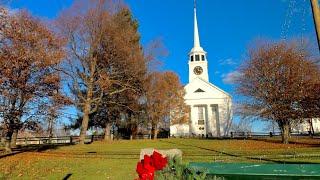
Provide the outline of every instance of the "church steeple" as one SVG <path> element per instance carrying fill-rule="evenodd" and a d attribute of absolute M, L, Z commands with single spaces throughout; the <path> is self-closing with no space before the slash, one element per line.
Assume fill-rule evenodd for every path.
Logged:
<path fill-rule="evenodd" d="M 194 47 L 201 47 L 200 44 L 199 34 L 198 29 L 197 17 L 196 10 L 196 0 L 194 0 Z"/>
<path fill-rule="evenodd" d="M 200 44 L 200 40 L 199 33 L 197 18 L 196 1 L 197 0 L 194 0 L 194 45 L 189 54 L 189 82 L 196 78 L 200 78 L 206 81 L 209 81 L 207 65 L 206 53 L 203 49 Z"/>
<path fill-rule="evenodd" d="M 197 52 L 203 52 L 205 53 L 203 49 L 200 44 L 200 40 L 198 27 L 197 16 L 196 4 L 196 0 L 194 0 L 194 46 L 191 51 L 190 53 Z"/>

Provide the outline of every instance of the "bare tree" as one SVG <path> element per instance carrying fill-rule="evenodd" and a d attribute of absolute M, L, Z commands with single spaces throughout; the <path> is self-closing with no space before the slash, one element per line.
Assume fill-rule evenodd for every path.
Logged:
<path fill-rule="evenodd" d="M 306 98 L 310 97 L 315 83 L 319 82 L 319 69 L 315 63 L 311 59 L 307 50 L 300 47 L 297 43 L 293 42 L 288 43 L 284 42 L 279 43 L 271 44 L 264 44 L 254 49 L 249 50 L 248 59 L 243 63 L 239 69 L 241 75 L 238 79 L 237 92 L 245 97 L 242 103 L 241 101 L 243 113 L 247 116 L 259 117 L 263 119 L 276 121 L 282 133 L 282 139 L 283 143 L 289 143 L 289 135 L 291 126 L 305 116 L 304 113 L 309 109 L 303 105 Z"/>

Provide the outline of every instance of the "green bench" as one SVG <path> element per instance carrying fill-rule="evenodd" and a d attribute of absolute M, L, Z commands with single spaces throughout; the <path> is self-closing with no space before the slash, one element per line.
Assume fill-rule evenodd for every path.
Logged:
<path fill-rule="evenodd" d="M 270 164 L 248 163 L 206 163 L 190 162 L 189 167 L 201 172 L 206 172 L 208 179 L 231 180 L 266 180 L 292 180 L 290 179 L 299 180 L 320 180 L 320 164 Z"/>

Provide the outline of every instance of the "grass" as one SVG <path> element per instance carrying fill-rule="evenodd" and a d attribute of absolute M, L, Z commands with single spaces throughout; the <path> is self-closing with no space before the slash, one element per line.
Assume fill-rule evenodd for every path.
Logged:
<path fill-rule="evenodd" d="M 320 163 L 320 140 L 303 139 L 295 140 L 292 144 L 284 145 L 273 139 L 261 140 L 212 140 L 184 139 L 176 138 L 178 139 L 148 140 L 140 140 L 128 141 L 124 140 L 112 142 L 95 142 L 89 145 L 77 145 L 60 147 L 39 152 L 26 152 L 6 157 L 0 158 L 0 179 L 62 179 L 67 176 L 71 179 L 133 179 L 137 176 L 135 170 L 136 164 L 139 158 L 139 153 L 142 148 L 147 148 L 168 149 L 177 148 L 183 151 L 183 161 L 187 163 L 192 161 L 203 162 L 232 162 L 289 163 L 293 162 L 300 163 Z"/>

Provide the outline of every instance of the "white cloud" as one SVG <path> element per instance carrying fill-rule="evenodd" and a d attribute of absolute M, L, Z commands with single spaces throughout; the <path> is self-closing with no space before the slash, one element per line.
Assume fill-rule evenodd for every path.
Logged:
<path fill-rule="evenodd" d="M 225 65 L 232 66 L 238 64 L 231 58 L 226 58 L 228 59 L 223 59 L 219 60 L 219 64 L 221 65 Z"/>
<path fill-rule="evenodd" d="M 229 72 L 228 74 L 224 74 L 222 75 L 222 79 L 225 84 L 235 84 L 235 83 L 238 77 L 239 78 L 241 75 L 241 73 L 237 71 L 232 71 L 234 72 Z"/>

